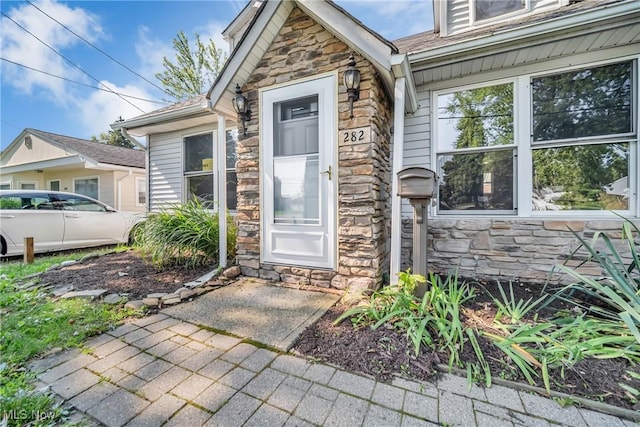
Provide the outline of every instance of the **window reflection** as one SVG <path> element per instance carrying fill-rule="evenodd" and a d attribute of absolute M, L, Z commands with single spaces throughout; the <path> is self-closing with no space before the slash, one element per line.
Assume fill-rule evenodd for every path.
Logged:
<path fill-rule="evenodd" d="M 538 211 L 561 210 L 627 210 L 629 206 L 629 153 L 628 144 L 597 144 L 537 149 L 533 151 L 533 210 Z"/>

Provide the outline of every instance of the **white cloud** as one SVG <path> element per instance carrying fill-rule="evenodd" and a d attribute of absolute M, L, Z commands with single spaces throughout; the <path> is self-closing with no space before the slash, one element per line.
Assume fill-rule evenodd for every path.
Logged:
<path fill-rule="evenodd" d="M 155 74 L 162 71 L 163 56 L 172 59 L 176 56 L 171 42 L 164 42 L 159 39 L 153 37 L 148 27 L 141 25 L 138 29 L 138 38 L 135 44 L 135 50 L 141 64 L 138 72 L 151 81 L 158 84 Z"/>
<path fill-rule="evenodd" d="M 159 104 L 127 98 L 131 104 L 112 93 L 101 91 L 94 91 L 88 98 L 77 100 L 77 106 L 74 110 L 78 112 L 77 120 L 80 122 L 84 129 L 83 134 L 87 136 L 96 135 L 110 130 L 110 124 L 114 122 L 120 117 L 127 119 L 143 114 L 137 107 L 146 112 L 159 108 Z M 101 83 L 111 88 L 114 92 L 121 93 L 146 99 L 151 99 L 150 95 L 142 89 L 133 85 L 127 85 L 119 87 L 115 84 L 108 81 L 102 81 Z"/>
<path fill-rule="evenodd" d="M 10 10 L 6 14 L 12 19 L 2 18 L 3 35 L 0 47 L 3 57 L 11 61 L 69 79 L 86 81 L 86 77 L 52 50 L 56 50 L 64 55 L 64 50 L 83 42 L 59 24 L 31 5 L 27 4 Z M 66 5 L 49 0 L 44 0 L 33 3 L 40 9 L 89 41 L 94 41 L 105 36 L 98 17 L 80 8 L 71 8 Z M 29 94 L 35 89 L 43 89 L 50 92 L 51 98 L 61 103 L 67 100 L 68 95 L 64 81 L 11 64 L 3 63 L 3 84 L 12 86 L 22 92 Z M 16 23 L 25 28 L 20 28 Z M 28 34 L 25 29 L 33 34 Z"/>

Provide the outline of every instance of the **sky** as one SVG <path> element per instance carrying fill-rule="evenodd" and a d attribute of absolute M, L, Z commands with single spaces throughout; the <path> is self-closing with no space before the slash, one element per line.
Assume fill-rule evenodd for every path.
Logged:
<path fill-rule="evenodd" d="M 175 58 L 172 42 L 180 30 L 193 42 L 197 33 L 203 41 L 212 39 L 218 48 L 229 49 L 221 33 L 249 1 L 242 0 L 158 1 L 112 1 L 1 0 L 0 5 L 0 150 L 4 150 L 26 127 L 84 139 L 110 131 L 109 125 L 120 117 L 129 119 L 167 105 L 171 100 L 162 91 L 155 74 L 163 71 L 162 61 L 165 56 L 171 60 Z M 428 0 L 336 0 L 337 4 L 385 38 L 392 40 L 433 28 L 432 5 Z"/>

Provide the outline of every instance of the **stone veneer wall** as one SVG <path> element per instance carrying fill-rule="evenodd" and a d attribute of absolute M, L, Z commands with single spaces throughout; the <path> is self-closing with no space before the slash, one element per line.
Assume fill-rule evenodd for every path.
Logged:
<path fill-rule="evenodd" d="M 346 67 L 351 50 L 346 45 L 296 7 L 243 87 L 253 109 L 252 120 L 248 125 L 246 137 L 240 136 L 236 169 L 238 180 L 238 197 L 237 220 L 238 224 L 237 259 L 244 275 L 296 284 L 339 288 L 376 288 L 382 283 L 389 270 L 390 196 L 390 141 L 391 103 L 383 89 L 374 67 L 363 57 L 355 55 L 357 66 L 361 73 L 360 100 L 354 104 L 354 118 L 350 118 L 347 94 L 342 84 L 342 72 Z M 338 81 L 338 131 L 367 127 L 371 128 L 371 142 L 366 144 L 346 143 L 337 136 L 338 170 L 335 175 L 338 180 L 338 270 L 333 271 L 260 263 L 260 182 L 259 161 L 260 157 L 259 112 L 259 89 L 335 70 L 339 70 Z"/>
<path fill-rule="evenodd" d="M 569 228 L 575 231 L 589 242 L 597 231 L 605 233 L 612 238 L 620 253 L 628 253 L 628 248 L 620 239 L 623 220 L 592 220 L 524 219 L 503 219 L 473 218 L 457 219 L 429 218 L 429 224 L 427 260 L 429 270 L 441 273 L 452 273 L 457 270 L 459 277 L 475 279 L 502 280 L 505 284 L 509 281 L 540 284 L 547 283 L 569 283 L 570 277 L 565 273 L 561 273 L 554 266 L 567 262 L 568 258 L 579 246 L 579 241 Z M 412 266 L 412 218 L 404 218 L 403 223 L 402 250 L 402 270 Z M 580 267 L 578 271 L 588 276 L 600 276 L 601 270 L 596 263 L 590 262 Z M 586 251 L 581 250 L 566 264 L 575 268 L 586 257 Z"/>

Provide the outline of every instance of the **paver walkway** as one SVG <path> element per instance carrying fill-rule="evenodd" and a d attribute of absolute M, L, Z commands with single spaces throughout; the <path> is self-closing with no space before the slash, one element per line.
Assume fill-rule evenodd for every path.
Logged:
<path fill-rule="evenodd" d="M 596 426 L 631 427 L 639 424 L 627 420 L 571 406 L 563 409 L 553 400 L 499 386 L 483 389 L 475 386 L 469 391 L 465 379 L 446 374 L 433 385 L 397 379 L 387 384 L 325 365 L 250 344 L 239 338 L 212 332 L 185 321 L 162 314 L 156 314 L 124 325 L 87 342 L 88 351 L 66 351 L 35 362 L 30 368 L 40 371 L 39 380 L 79 410 L 91 416 L 96 425 L 137 427 L 142 426 L 270 426 L 453 426 Z"/>

